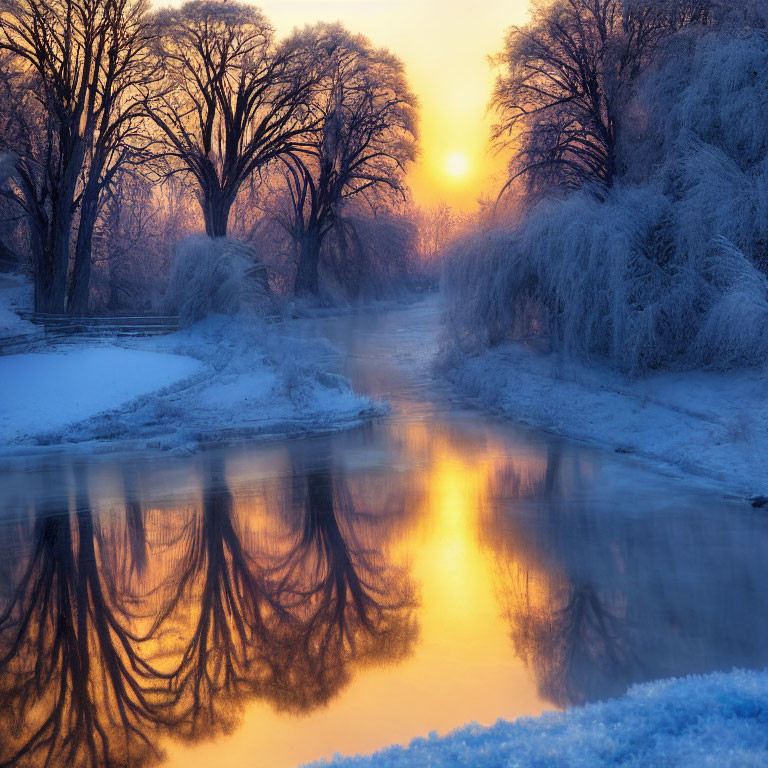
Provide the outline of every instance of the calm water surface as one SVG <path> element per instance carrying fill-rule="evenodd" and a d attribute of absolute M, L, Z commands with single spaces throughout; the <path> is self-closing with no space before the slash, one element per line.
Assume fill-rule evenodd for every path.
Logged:
<path fill-rule="evenodd" d="M 689 673 L 768 665 L 768 520 L 711 492 L 650 471 L 625 459 L 527 430 L 458 407 L 429 373 L 439 318 L 434 300 L 410 307 L 325 320 L 286 331 L 327 337 L 342 353 L 356 387 L 391 400 L 392 414 L 375 424 L 334 436 L 208 451 L 187 457 L 122 458 L 69 456 L 16 460 L 0 470 L 0 764 L 68 766 L 142 765 L 288 768 L 337 753 L 366 752 L 434 731 L 443 733 L 471 720 L 486 723 L 618 695 L 634 682 Z"/>

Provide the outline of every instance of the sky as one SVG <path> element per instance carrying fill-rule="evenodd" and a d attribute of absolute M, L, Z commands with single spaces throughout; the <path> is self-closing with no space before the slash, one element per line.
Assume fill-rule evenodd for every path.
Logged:
<path fill-rule="evenodd" d="M 501 49 L 506 28 L 526 20 L 528 0 L 261 0 L 258 4 L 270 18 L 280 36 L 288 34 L 294 27 L 317 21 L 340 21 L 353 32 L 365 34 L 376 45 L 386 47 L 399 56 L 405 64 L 410 83 L 420 102 L 421 157 L 409 173 L 408 182 L 416 204 L 429 207 L 445 202 L 460 210 L 473 210 L 481 196 L 488 196 L 498 189 L 505 162 L 489 152 L 488 141 L 491 118 L 487 111 L 493 79 L 488 57 Z"/>

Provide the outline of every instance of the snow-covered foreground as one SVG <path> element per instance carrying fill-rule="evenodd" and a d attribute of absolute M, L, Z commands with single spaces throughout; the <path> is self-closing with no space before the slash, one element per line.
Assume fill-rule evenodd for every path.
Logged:
<path fill-rule="evenodd" d="M 281 436 L 328 431 L 353 426 L 385 410 L 386 405 L 354 393 L 347 379 L 334 373 L 336 353 L 329 345 L 292 338 L 289 330 L 266 325 L 261 318 L 213 316 L 185 330 L 163 337 L 83 342 L 74 337 L 66 343 L 47 343 L 33 335 L 30 349 L 22 354 L 0 356 L 0 453 L 24 452 L 35 446 L 67 446 L 178 449 L 223 440 Z M 22 280 L 11 277 L 0 286 L 0 320 L 8 314 L 7 328 L 16 339 L 24 336 L 26 325 L 13 310 L 25 307 L 15 302 L 26 287 Z"/>
<path fill-rule="evenodd" d="M 13 443 L 28 436 L 59 431 L 71 423 L 80 422 L 106 410 L 112 410 L 140 396 L 169 386 L 200 372 L 202 363 L 188 357 L 104 346 L 105 347 L 64 348 L 57 352 L 22 354 L 0 357 L 0 443 Z"/>
<path fill-rule="evenodd" d="M 590 705 L 563 713 L 547 713 L 538 718 L 523 718 L 511 723 L 502 721 L 491 727 L 469 726 L 442 738 L 432 735 L 428 738 L 414 740 L 408 748 L 391 747 L 369 757 L 341 758 L 318 764 L 352 768 L 596 768 L 604 766 L 621 766 L 625 768 L 761 768 L 768 763 L 768 672 L 735 671 L 731 673 L 656 682 L 635 686 L 622 698 Z"/>
<path fill-rule="evenodd" d="M 749 495 L 768 495 L 768 377 L 761 371 L 661 373 L 633 380 L 598 366 L 588 367 L 567 361 L 557 354 L 541 354 L 510 342 L 473 357 L 453 356 L 445 370 L 461 394 L 477 399 L 482 406 L 514 419 L 571 438 L 583 440 L 670 465 L 678 471 L 711 479 L 734 493 Z"/>

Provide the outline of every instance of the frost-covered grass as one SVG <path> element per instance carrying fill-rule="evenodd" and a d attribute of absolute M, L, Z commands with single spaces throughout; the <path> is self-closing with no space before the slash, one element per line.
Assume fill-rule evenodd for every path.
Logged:
<path fill-rule="evenodd" d="M 413 741 L 408 748 L 391 747 L 368 757 L 340 758 L 321 764 L 345 768 L 595 768 L 606 766 L 620 766 L 627 768 L 756 768 L 768 765 L 768 672 L 735 671 L 730 673 L 663 681 L 635 686 L 622 698 L 560 713 L 547 713 L 538 718 L 523 718 L 514 722 L 501 721 L 489 728 L 472 725 L 441 738 L 436 735 Z"/>

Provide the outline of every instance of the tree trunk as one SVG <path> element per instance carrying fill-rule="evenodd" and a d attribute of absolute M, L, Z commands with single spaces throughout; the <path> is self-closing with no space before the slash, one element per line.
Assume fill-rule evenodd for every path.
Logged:
<path fill-rule="evenodd" d="M 73 143 L 53 208 L 53 218 L 51 251 L 53 255 L 53 274 L 50 312 L 63 314 L 66 310 L 67 290 L 67 276 L 69 267 L 70 243 L 75 207 L 75 198 L 78 179 L 84 161 L 85 144 L 82 138 L 78 138 Z"/>
<path fill-rule="evenodd" d="M 204 191 L 204 198 L 202 202 L 202 206 L 204 217 L 206 235 L 213 238 L 226 237 L 227 233 L 230 210 L 234 199 L 231 192 L 222 190 Z"/>
<path fill-rule="evenodd" d="M 83 193 L 80 219 L 76 244 L 74 265 L 67 309 L 70 314 L 77 316 L 86 316 L 88 311 L 93 234 L 98 213 L 98 189 L 89 185 Z"/>
<path fill-rule="evenodd" d="M 304 232 L 298 243 L 299 260 L 294 290 L 296 296 L 306 295 L 316 296 L 319 291 L 319 267 L 321 244 L 321 238 L 318 232 L 309 230 Z"/>
<path fill-rule="evenodd" d="M 64 313 L 66 308 L 66 298 L 67 276 L 69 263 L 70 245 L 69 241 L 72 227 L 71 207 L 59 200 L 51 233 L 52 241 L 50 245 L 50 249 L 52 256 L 52 276 L 49 301 L 50 307 L 49 312 L 59 314 Z"/>
<path fill-rule="evenodd" d="M 29 227 L 29 237 L 30 251 L 32 255 L 34 288 L 34 308 L 36 312 L 45 312 L 49 311 L 52 268 L 50 253 L 46 250 L 45 226 L 30 216 L 28 221 Z"/>

